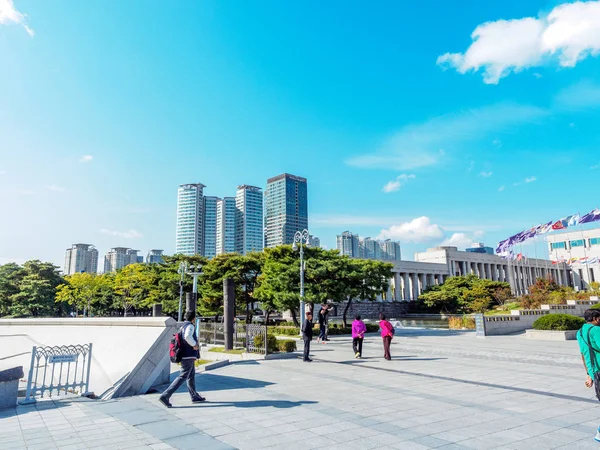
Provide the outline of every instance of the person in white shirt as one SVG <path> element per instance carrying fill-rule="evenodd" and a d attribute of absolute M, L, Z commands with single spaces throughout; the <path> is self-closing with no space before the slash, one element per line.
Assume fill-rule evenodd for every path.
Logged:
<path fill-rule="evenodd" d="M 183 338 L 181 342 L 181 369 L 180 374 L 164 392 L 158 399 L 166 408 L 171 408 L 170 398 L 184 382 L 187 382 L 188 391 L 189 391 L 192 403 L 199 403 L 207 400 L 196 391 L 195 382 L 195 362 L 199 357 L 199 348 L 197 336 L 194 324 L 195 318 L 195 312 L 189 310 L 186 314 L 186 320 L 182 326 L 180 332 Z"/>

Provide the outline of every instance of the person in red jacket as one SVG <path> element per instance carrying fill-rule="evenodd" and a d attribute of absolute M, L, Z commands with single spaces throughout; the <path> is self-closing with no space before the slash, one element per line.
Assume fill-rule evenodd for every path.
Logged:
<path fill-rule="evenodd" d="M 380 326 L 384 349 L 384 358 L 387 360 L 391 360 L 390 348 L 391 342 L 395 332 L 393 325 L 388 321 L 386 319 L 384 314 L 380 312 L 380 320 L 379 324 Z"/>

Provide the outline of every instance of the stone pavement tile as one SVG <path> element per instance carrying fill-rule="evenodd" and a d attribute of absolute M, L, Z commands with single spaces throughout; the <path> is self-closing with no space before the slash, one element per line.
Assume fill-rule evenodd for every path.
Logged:
<path fill-rule="evenodd" d="M 166 450 L 175 448 L 165 443 L 161 443 L 159 444 L 154 444 L 150 445 L 150 448 L 154 450 Z"/>
<path fill-rule="evenodd" d="M 556 449 L 565 450 L 578 450 L 593 449 L 597 449 L 599 444 L 591 437 L 589 438 L 570 443 L 564 446 L 556 447 Z"/>
<path fill-rule="evenodd" d="M 169 420 L 169 421 L 158 422 L 149 424 L 143 424 L 138 426 L 139 429 L 163 441 L 172 438 L 184 436 L 184 435 L 198 433 L 199 430 L 193 426 L 184 424 L 178 421 Z"/>
<path fill-rule="evenodd" d="M 217 450 L 230 450 L 235 448 L 231 446 L 208 436 L 197 433 L 184 436 L 170 438 L 164 440 L 165 443 L 180 450 L 204 449 Z"/>
<path fill-rule="evenodd" d="M 167 420 L 171 416 L 167 412 L 160 410 L 152 411 L 152 412 L 145 410 L 136 410 L 123 413 L 118 413 L 114 415 L 117 419 L 133 426 L 148 423 L 157 422 Z"/>
<path fill-rule="evenodd" d="M 404 450 L 421 450 L 430 449 L 430 447 L 425 445 L 423 445 L 413 441 L 403 441 L 405 442 L 401 442 L 394 444 L 391 445 L 392 449 L 393 448 Z"/>
<path fill-rule="evenodd" d="M 230 434 L 235 432 L 236 430 L 230 427 L 221 425 L 221 426 L 213 428 L 207 429 L 202 429 L 202 432 L 206 434 L 215 437 Z"/>
<path fill-rule="evenodd" d="M 439 447 L 439 449 L 444 450 L 471 450 L 469 448 L 456 443 L 454 443 L 441 447 Z M 501 448 L 497 448 L 496 450 L 502 450 Z M 508 449 L 503 449 L 506 450 L 510 450 Z"/>
<path fill-rule="evenodd" d="M 451 442 L 441 439 L 430 436 L 422 436 L 424 437 L 417 438 L 412 440 L 411 442 L 413 442 L 427 446 L 431 448 L 436 448 L 451 444 Z"/>
<path fill-rule="evenodd" d="M 43 444 L 27 445 L 27 450 L 51 450 L 59 448 L 52 442 L 47 442 Z M 2 448 L 1 444 L 0 448 Z"/>
<path fill-rule="evenodd" d="M 453 430 L 449 431 L 446 431 L 438 433 L 432 434 L 429 436 L 447 441 L 451 443 L 456 443 L 469 439 L 469 438 L 461 434 L 456 432 Z M 434 431 L 438 431 L 436 430 L 431 430 Z"/>

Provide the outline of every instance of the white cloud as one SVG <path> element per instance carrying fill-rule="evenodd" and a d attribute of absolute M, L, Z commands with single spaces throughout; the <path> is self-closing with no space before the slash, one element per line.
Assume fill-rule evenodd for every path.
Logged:
<path fill-rule="evenodd" d="M 544 76 L 543 75 L 537 72 L 533 73 L 533 75 L 536 79 L 540 79 Z"/>
<path fill-rule="evenodd" d="M 129 229 L 131 230 L 120 232 L 122 231 L 118 231 L 106 229 L 101 229 L 100 232 L 107 235 L 125 238 L 126 239 L 133 239 L 142 238 L 143 236 L 140 232 L 134 229 Z"/>
<path fill-rule="evenodd" d="M 79 161 L 81 163 L 88 163 L 92 161 L 93 160 L 93 156 L 91 155 L 85 155 L 81 157 Z"/>
<path fill-rule="evenodd" d="M 26 23 L 26 16 L 20 12 L 15 8 L 13 0 L 0 0 L 0 25 L 16 24 L 23 26 L 23 27 L 29 35 L 31 37 L 33 37 L 35 33 Z"/>
<path fill-rule="evenodd" d="M 52 185 L 45 186 L 47 190 L 57 192 L 66 192 L 67 190 L 66 188 L 52 184 Z"/>
<path fill-rule="evenodd" d="M 592 166 L 589 168 L 592 170 L 600 169 L 600 164 L 596 164 Z"/>
<path fill-rule="evenodd" d="M 36 194 L 35 193 L 35 191 L 30 189 L 14 189 L 12 192 L 18 195 L 28 196 Z"/>
<path fill-rule="evenodd" d="M 484 178 L 488 178 L 492 176 L 493 174 L 493 172 L 491 171 L 482 171 L 481 173 L 480 171 L 480 176 Z"/>
<path fill-rule="evenodd" d="M 444 67 L 453 67 L 460 73 L 483 70 L 484 83 L 497 84 L 499 80 L 513 72 L 518 72 L 527 68 L 541 66 L 548 60 L 556 60 L 562 67 L 573 67 L 581 60 L 589 56 L 596 56 L 600 51 L 600 1 L 578 1 L 573 3 L 565 3 L 557 6 L 546 16 L 488 22 L 478 25 L 471 36 L 473 42 L 464 53 L 447 53 L 438 57 L 437 63 Z"/>
<path fill-rule="evenodd" d="M 464 233 L 453 233 L 450 237 L 445 239 L 440 245 L 445 246 L 452 246 L 460 248 L 464 248 L 471 247 L 473 244 L 474 240 Z"/>
<path fill-rule="evenodd" d="M 531 177 L 527 177 L 522 181 L 517 182 L 513 183 L 513 186 L 519 186 L 519 185 L 531 183 L 537 181 L 537 178 L 534 176 L 529 176 Z"/>
<path fill-rule="evenodd" d="M 498 190 L 500 192 L 504 191 L 506 187 L 503 185 L 499 187 Z"/>
<path fill-rule="evenodd" d="M 383 192 L 388 193 L 398 191 L 401 187 L 405 185 L 408 180 L 416 178 L 415 174 L 401 174 L 394 180 L 387 183 L 383 188 Z"/>
<path fill-rule="evenodd" d="M 482 139 L 492 132 L 499 132 L 525 122 L 531 122 L 547 115 L 549 111 L 534 106 L 509 103 L 502 103 L 439 116 L 418 124 L 407 125 L 386 141 L 378 151 L 349 159 L 346 164 L 358 167 L 365 168 L 393 169 L 404 171 L 435 165 L 442 161 L 450 151 L 455 150 L 464 144 Z"/>
<path fill-rule="evenodd" d="M 429 218 L 424 216 L 413 219 L 409 222 L 405 222 L 398 225 L 394 225 L 381 231 L 378 237 L 380 239 L 389 239 L 398 240 L 404 242 L 409 242 L 420 243 L 442 238 L 444 235 L 442 228 L 436 224 L 432 224 Z"/>

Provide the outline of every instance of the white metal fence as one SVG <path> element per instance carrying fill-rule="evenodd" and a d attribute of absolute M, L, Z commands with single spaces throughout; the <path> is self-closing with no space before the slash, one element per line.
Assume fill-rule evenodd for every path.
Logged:
<path fill-rule="evenodd" d="M 88 344 L 46 347 L 33 346 L 25 399 L 22 403 L 31 403 L 36 401 L 34 397 L 39 396 L 40 398 L 74 394 L 85 395 L 89 393 L 89 383 L 92 353 L 92 343 Z"/>

